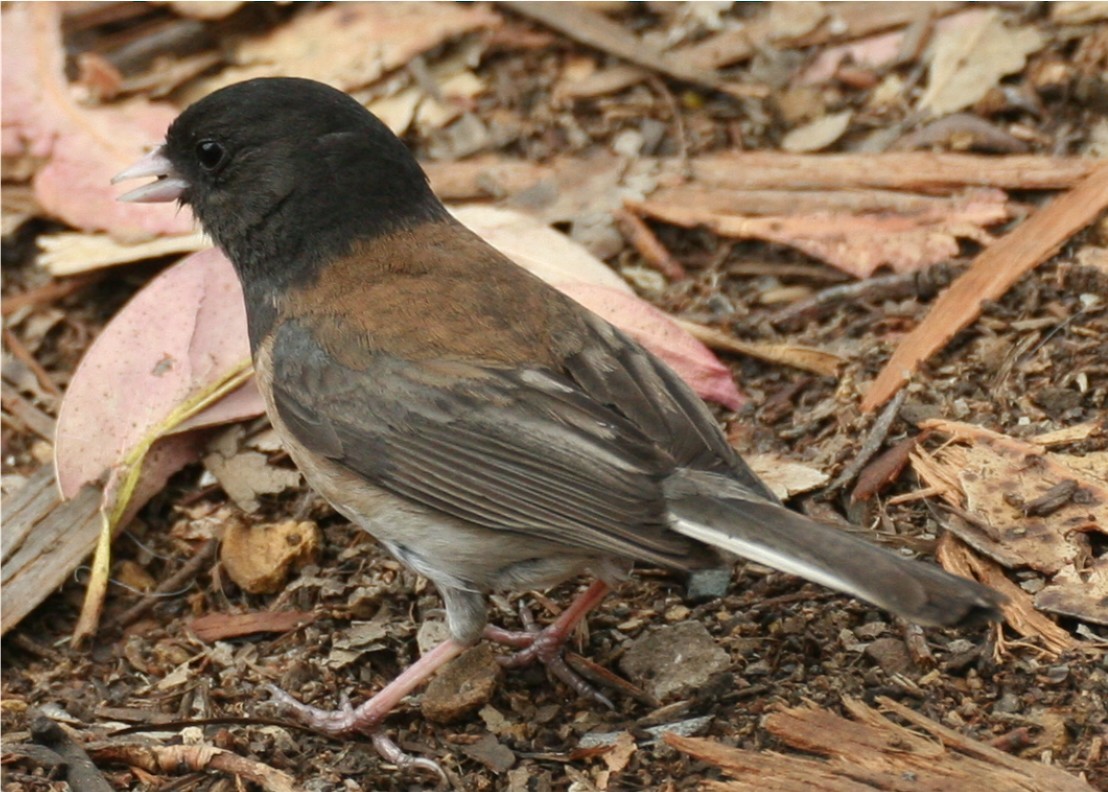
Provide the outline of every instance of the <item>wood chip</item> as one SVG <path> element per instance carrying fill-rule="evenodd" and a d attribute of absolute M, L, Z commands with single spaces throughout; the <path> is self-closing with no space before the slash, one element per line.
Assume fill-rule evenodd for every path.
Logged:
<path fill-rule="evenodd" d="M 956 334 L 975 320 L 985 302 L 999 299 L 1020 277 L 1052 256 L 1078 231 L 1093 221 L 1108 205 L 1108 164 L 1100 163 L 1073 189 L 1041 209 L 1014 230 L 995 242 L 975 259 L 969 270 L 957 279 L 935 302 L 925 319 L 899 343 L 892 357 L 879 374 L 862 400 L 862 410 L 871 411 L 883 404 L 905 384 L 919 365 L 944 346 Z"/>
<path fill-rule="evenodd" d="M 709 789 L 731 792 L 761 791 L 770 788 L 787 792 L 822 790 L 830 792 L 869 792 L 910 788 L 919 792 L 942 792 L 955 789 L 1001 789 L 1013 792 L 1037 792 L 1048 789 L 1058 792 L 1091 792 L 1091 786 L 1057 768 L 1007 754 L 935 722 L 885 697 L 877 699 L 885 713 L 848 697 L 843 703 L 851 719 L 811 706 L 783 709 L 764 718 L 765 729 L 791 748 L 820 755 L 827 759 L 772 752 L 759 752 L 730 747 L 713 740 L 666 735 L 665 742 L 681 751 L 719 767 L 736 780 L 709 785 Z M 901 726 L 888 717 L 890 713 L 909 721 L 918 731 Z"/>
<path fill-rule="evenodd" d="M 189 624 L 189 630 L 201 641 L 207 643 L 261 633 L 283 633 L 291 631 L 310 623 L 319 617 L 317 613 L 301 611 L 276 611 L 233 614 L 219 613 L 210 613 L 192 620 Z"/>

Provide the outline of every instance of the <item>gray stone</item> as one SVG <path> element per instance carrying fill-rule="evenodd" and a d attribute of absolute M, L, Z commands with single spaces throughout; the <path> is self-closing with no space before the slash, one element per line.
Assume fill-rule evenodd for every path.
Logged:
<path fill-rule="evenodd" d="M 642 684 L 647 692 L 659 700 L 686 695 L 707 683 L 712 676 L 729 668 L 731 664 L 728 653 L 719 647 L 703 625 L 694 620 L 652 630 L 632 643 L 621 659 L 620 664 L 623 671 L 634 680 Z"/>
<path fill-rule="evenodd" d="M 725 567 L 696 570 L 690 573 L 687 580 L 686 596 L 689 601 L 696 602 L 722 597 L 727 593 L 732 577 L 732 570 L 729 566 Z"/>
<path fill-rule="evenodd" d="M 883 637 L 875 640 L 865 648 L 864 654 L 876 662 L 884 672 L 891 675 L 905 673 L 913 670 L 913 662 L 910 654 L 903 640 L 891 637 Z"/>

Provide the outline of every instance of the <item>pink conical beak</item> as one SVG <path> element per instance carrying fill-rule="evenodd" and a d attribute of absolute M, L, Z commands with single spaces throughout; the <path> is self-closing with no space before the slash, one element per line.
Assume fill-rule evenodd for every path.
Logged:
<path fill-rule="evenodd" d="M 188 187 L 188 182 L 177 173 L 169 159 L 164 155 L 164 146 L 160 146 L 112 178 L 111 183 L 115 184 L 127 180 L 148 177 L 156 177 L 156 181 L 137 188 L 119 196 L 117 200 L 127 202 L 167 202 L 179 199 Z"/>

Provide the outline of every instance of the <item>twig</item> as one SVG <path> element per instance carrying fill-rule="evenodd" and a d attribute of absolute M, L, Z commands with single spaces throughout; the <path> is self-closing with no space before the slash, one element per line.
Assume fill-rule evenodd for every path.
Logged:
<path fill-rule="evenodd" d="M 41 387 L 55 396 L 61 397 L 62 393 L 61 389 L 53 381 L 46 370 L 15 335 L 6 326 L 3 330 L 3 339 L 16 358 L 25 364 L 35 375 Z"/>
<path fill-rule="evenodd" d="M 671 92 L 663 81 L 652 75 L 647 82 L 660 94 L 667 105 L 676 128 L 679 160 L 682 164 L 682 172 L 685 177 L 691 179 L 692 175 L 689 160 L 689 150 L 687 134 L 683 116 L 680 111 L 680 107 Z"/>
<path fill-rule="evenodd" d="M 896 418 L 907 394 L 901 392 L 893 402 L 888 405 L 875 422 L 855 457 L 832 483 L 828 486 L 826 491 L 833 492 L 851 482 L 861 471 L 883 444 L 893 422 Z"/>
<path fill-rule="evenodd" d="M 12 416 L 22 422 L 30 430 L 48 442 L 54 441 L 56 423 L 53 417 L 41 410 L 29 400 L 25 398 L 12 386 L 6 380 L 0 383 L 0 398 L 4 408 Z"/>
<path fill-rule="evenodd" d="M 62 727 L 44 715 L 39 715 L 31 720 L 31 734 L 34 741 L 49 748 L 64 759 L 66 766 L 66 779 L 71 789 L 87 792 L 112 792 L 113 787 L 109 784 L 83 748 L 71 738 Z"/>
<path fill-rule="evenodd" d="M 142 616 L 155 604 L 160 600 L 159 595 L 167 592 L 180 590 L 183 585 L 194 577 L 204 565 L 210 561 L 214 556 L 219 543 L 214 539 L 210 539 L 201 547 L 199 551 L 180 568 L 176 573 L 165 579 L 152 591 L 148 593 L 138 602 L 122 614 L 111 621 L 109 625 L 112 628 L 120 628 L 128 626 Z"/>
<path fill-rule="evenodd" d="M 28 306 L 54 302 L 82 289 L 94 283 L 102 277 L 102 273 L 96 273 L 87 276 L 62 280 L 53 280 L 41 286 L 29 290 L 23 293 L 5 297 L 0 308 L 0 315 L 7 316 Z"/>
<path fill-rule="evenodd" d="M 917 273 L 908 273 L 869 278 L 824 289 L 807 299 L 791 304 L 769 316 L 769 320 L 774 326 L 791 329 L 806 321 L 820 318 L 845 303 L 874 302 L 916 296 L 927 296 L 948 285 L 961 269 L 950 265 L 939 264 Z"/>
<path fill-rule="evenodd" d="M 631 244 L 647 263 L 671 280 L 681 280 L 687 276 L 683 267 L 660 242 L 647 224 L 632 212 L 624 208 L 617 208 L 613 214 Z"/>
<path fill-rule="evenodd" d="M 923 628 L 916 624 L 905 621 L 903 625 L 905 643 L 914 662 L 922 668 L 933 668 L 936 663 L 935 658 L 928 646 Z"/>

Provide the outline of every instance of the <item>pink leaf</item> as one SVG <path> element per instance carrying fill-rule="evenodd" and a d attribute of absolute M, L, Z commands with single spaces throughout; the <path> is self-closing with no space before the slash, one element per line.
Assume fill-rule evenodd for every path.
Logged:
<path fill-rule="evenodd" d="M 55 454 L 59 485 L 66 498 L 74 494 L 84 483 L 100 479 L 105 472 L 117 470 L 142 445 L 182 427 L 177 419 L 184 406 L 194 402 L 250 360 L 240 286 L 227 260 L 215 249 L 189 256 L 157 277 L 122 309 L 96 340 L 74 374 L 58 416 Z M 259 396 L 244 390 L 231 402 L 213 404 L 207 417 L 192 417 L 190 427 L 256 416 L 264 410 Z"/>
<path fill-rule="evenodd" d="M 87 107 L 77 102 L 65 77 L 58 5 L 53 3 L 5 4 L 2 19 L 3 136 L 3 154 L 10 158 L 29 156 L 43 161 L 32 181 L 36 200 L 45 211 L 78 229 L 108 231 L 122 238 L 191 232 L 193 223 L 187 214 L 153 212 L 141 205 L 116 202 L 110 178 L 140 156 L 145 145 L 164 138 L 165 131 L 178 112 L 176 108 L 139 99 L 104 107 Z"/>

